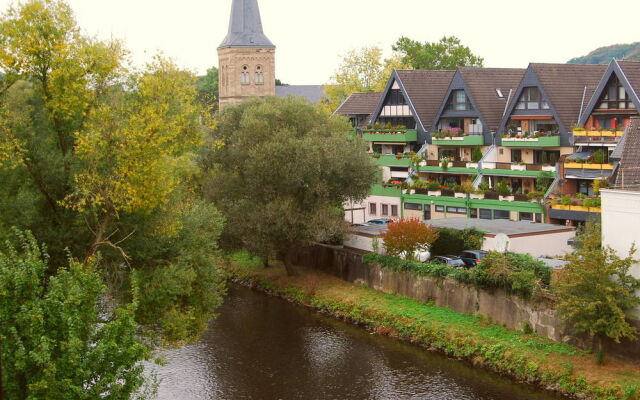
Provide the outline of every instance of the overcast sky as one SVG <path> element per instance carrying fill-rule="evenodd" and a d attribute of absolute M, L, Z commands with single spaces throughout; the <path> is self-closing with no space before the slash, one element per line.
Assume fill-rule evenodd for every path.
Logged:
<path fill-rule="evenodd" d="M 265 33 L 277 47 L 276 74 L 283 82 L 293 84 L 321 84 L 327 82 L 339 63 L 341 55 L 352 48 L 367 45 L 378 45 L 390 53 L 390 47 L 401 35 L 422 41 L 436 41 L 444 35 L 456 35 L 476 54 L 485 58 L 485 67 L 525 67 L 530 62 L 564 62 L 575 56 L 581 56 L 598 47 L 611 44 L 640 41 L 639 19 L 640 0 L 595 1 L 591 0 L 437 0 L 259 0 Z M 124 39 L 138 65 L 159 51 L 174 58 L 180 65 L 199 73 L 217 64 L 217 47 L 226 34 L 232 0 L 67 0 L 76 13 L 79 24 L 87 33 L 104 38 L 114 37 Z M 0 0 L 2 10 L 16 1 Z"/>

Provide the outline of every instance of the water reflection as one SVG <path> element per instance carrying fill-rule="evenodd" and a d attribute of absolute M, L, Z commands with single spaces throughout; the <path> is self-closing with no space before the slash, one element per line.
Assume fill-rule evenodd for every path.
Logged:
<path fill-rule="evenodd" d="M 210 327 L 198 344 L 165 352 L 166 365 L 151 367 L 162 381 L 159 388 L 159 400 L 242 399 L 424 399 L 486 400 L 519 399 L 543 400 L 556 398 L 510 382 L 462 363 L 424 352 L 416 347 L 377 336 L 278 299 L 269 297 L 241 287 L 231 287 L 219 317 Z"/>

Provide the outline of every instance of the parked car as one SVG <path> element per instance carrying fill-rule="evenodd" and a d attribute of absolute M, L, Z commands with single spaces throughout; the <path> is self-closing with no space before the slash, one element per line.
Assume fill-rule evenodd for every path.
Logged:
<path fill-rule="evenodd" d="M 386 225 L 393 220 L 390 219 L 375 219 L 367 221 L 366 225 Z"/>
<path fill-rule="evenodd" d="M 467 267 L 472 268 L 478 265 L 481 261 L 488 253 L 487 251 L 479 250 L 464 250 L 460 256 L 460 257 Z"/>
<path fill-rule="evenodd" d="M 466 265 L 462 259 L 456 256 L 436 256 L 431 259 L 432 264 L 433 263 L 440 264 L 444 264 L 451 267 L 458 268 L 465 268 Z"/>

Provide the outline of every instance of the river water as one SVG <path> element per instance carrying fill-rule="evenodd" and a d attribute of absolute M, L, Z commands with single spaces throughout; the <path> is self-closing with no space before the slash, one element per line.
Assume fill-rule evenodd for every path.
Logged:
<path fill-rule="evenodd" d="M 462 362 L 448 359 L 408 344 L 371 334 L 364 330 L 319 314 L 277 298 L 267 296 L 243 287 L 232 285 L 217 318 L 197 344 L 164 352 L 165 366 L 149 365 L 147 370 L 156 374 L 161 381 L 158 390 L 159 400 L 260 399 L 323 399 L 396 399 L 497 400 L 526 399 L 547 400 L 559 398 L 510 381 Z"/>

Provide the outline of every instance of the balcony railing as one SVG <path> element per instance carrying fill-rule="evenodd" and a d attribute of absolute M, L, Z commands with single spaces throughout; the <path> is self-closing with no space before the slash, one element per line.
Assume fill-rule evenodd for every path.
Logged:
<path fill-rule="evenodd" d="M 484 143 L 484 137 L 480 134 L 468 134 L 470 135 L 458 136 L 450 136 L 442 137 L 432 136 L 432 144 L 436 145 L 459 146 L 482 146 Z"/>
<path fill-rule="evenodd" d="M 556 167 L 553 165 L 531 164 L 510 163 L 492 162 L 483 162 L 482 165 L 483 174 L 488 175 L 496 174 L 497 175 L 511 175 L 518 176 L 516 175 L 535 177 L 540 177 L 546 174 L 556 172 Z"/>
<path fill-rule="evenodd" d="M 372 157 L 377 166 L 386 166 L 390 167 L 393 166 L 398 166 L 407 167 L 411 165 L 411 155 L 403 155 L 377 154 L 373 153 Z"/>
<path fill-rule="evenodd" d="M 624 131 L 599 130 L 581 130 L 573 129 L 573 136 L 599 137 L 620 137 L 624 135 Z"/>
<path fill-rule="evenodd" d="M 560 136 L 542 136 L 540 137 L 524 137 L 520 138 L 516 137 L 510 137 L 502 138 L 502 146 L 509 147 L 560 147 Z"/>
<path fill-rule="evenodd" d="M 362 137 L 365 141 L 374 142 L 413 142 L 417 141 L 417 130 L 413 129 L 365 129 L 361 131 Z"/>
<path fill-rule="evenodd" d="M 564 163 L 564 169 L 578 169 L 601 170 L 613 170 L 613 165 L 609 164 L 592 163 L 584 162 L 573 162 L 569 161 Z"/>

